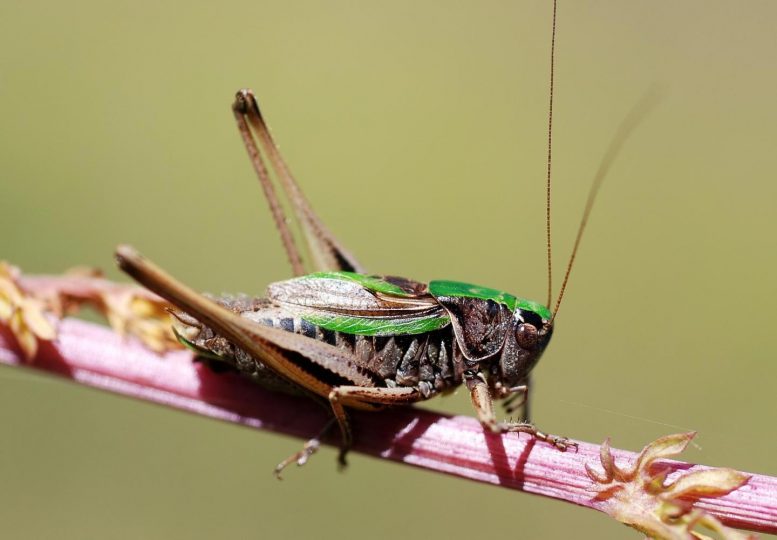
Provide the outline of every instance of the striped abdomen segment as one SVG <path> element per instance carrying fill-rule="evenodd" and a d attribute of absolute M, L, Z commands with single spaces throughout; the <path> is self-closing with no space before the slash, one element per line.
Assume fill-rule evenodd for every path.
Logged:
<path fill-rule="evenodd" d="M 461 380 L 463 360 L 450 327 L 422 334 L 387 336 L 363 336 L 328 330 L 313 324 L 290 312 L 275 306 L 268 307 L 250 312 L 242 312 L 242 315 L 261 324 L 301 335 L 309 339 L 315 339 L 352 352 L 359 366 L 370 378 L 376 387 L 417 387 L 425 397 L 457 385 Z"/>

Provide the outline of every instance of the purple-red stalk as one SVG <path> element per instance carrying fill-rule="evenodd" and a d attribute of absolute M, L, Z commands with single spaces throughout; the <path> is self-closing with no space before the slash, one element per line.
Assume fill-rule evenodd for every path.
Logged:
<path fill-rule="evenodd" d="M 43 343 L 33 362 L 25 362 L 8 331 L 0 326 L 0 363 L 12 366 L 21 366 L 55 374 L 85 385 L 254 428 L 273 431 L 306 439 L 315 435 L 327 419 L 326 411 L 310 400 L 269 392 L 236 375 L 215 373 L 202 364 L 193 362 L 188 350 L 157 355 L 133 339 L 124 340 L 106 327 L 73 319 L 64 319 L 59 325 L 59 336 L 55 342 Z M 449 416 L 413 408 L 397 408 L 379 413 L 353 413 L 356 441 L 353 451 L 498 486 L 546 496 L 599 510 L 604 503 L 595 497 L 583 464 L 599 465 L 599 445 L 579 441 L 578 451 L 561 452 L 551 446 L 517 434 L 498 435 L 485 432 L 473 417 Z M 777 478 L 751 474 L 746 485 L 722 497 L 700 500 L 695 507 L 708 512 L 730 526 L 768 533 L 777 533 Z M 707 468 L 699 465 L 666 461 L 674 470 L 669 480 L 683 473 Z M 637 454 L 625 451 L 613 450 L 618 461 L 633 460 Z"/>

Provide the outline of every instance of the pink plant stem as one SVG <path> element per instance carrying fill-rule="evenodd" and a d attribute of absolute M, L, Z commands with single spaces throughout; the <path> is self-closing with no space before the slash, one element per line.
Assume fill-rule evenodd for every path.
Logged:
<path fill-rule="evenodd" d="M 132 340 L 124 340 L 105 327 L 67 318 L 60 324 L 58 341 L 43 345 L 34 362 L 24 363 L 13 338 L 0 326 L 0 363 L 51 372 L 89 386 L 258 429 L 265 429 L 307 439 L 315 435 L 328 419 L 326 411 L 310 400 L 268 392 L 232 373 L 216 374 L 202 364 L 192 362 L 192 355 L 184 350 L 159 356 Z M 353 413 L 356 452 L 404 463 L 473 480 L 545 496 L 600 510 L 602 502 L 595 499 L 584 469 L 584 463 L 599 464 L 599 445 L 579 441 L 579 450 L 562 452 L 548 445 L 517 434 L 499 435 L 485 433 L 476 420 L 470 417 L 443 415 L 411 408 L 399 408 L 377 413 Z M 724 497 L 703 500 L 696 506 L 709 512 L 729 526 L 777 534 L 777 478 L 750 474 L 748 484 Z M 675 469 L 669 480 L 681 473 L 706 468 L 679 462 L 665 462 Z M 615 450 L 614 454 L 619 462 L 634 459 L 635 453 Z"/>
<path fill-rule="evenodd" d="M 113 290 L 126 290 L 131 289 L 137 296 L 155 300 L 161 300 L 157 295 L 142 287 L 132 284 L 114 282 L 101 277 L 97 277 L 77 275 L 22 275 L 19 279 L 19 283 L 22 289 L 29 292 L 33 292 L 38 296 L 44 296 L 48 294 L 52 296 L 64 295 L 79 298 L 92 298 L 96 292 L 107 292 Z"/>

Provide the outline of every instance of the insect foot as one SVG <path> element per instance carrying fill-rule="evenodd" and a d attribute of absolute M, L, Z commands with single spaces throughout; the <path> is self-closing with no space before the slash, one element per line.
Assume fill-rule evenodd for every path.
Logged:
<path fill-rule="evenodd" d="M 320 447 L 320 442 L 317 437 L 306 442 L 302 449 L 285 459 L 274 468 L 273 473 L 275 477 L 279 480 L 283 479 L 281 475 L 284 469 L 289 465 L 294 462 L 299 466 L 304 465 L 313 454 L 317 452 Z"/>
<path fill-rule="evenodd" d="M 321 445 L 321 439 L 326 436 L 337 423 L 336 418 L 331 418 L 318 434 L 317 436 L 306 442 L 301 450 L 293 454 L 282 461 L 274 468 L 273 473 L 278 480 L 282 480 L 282 473 L 286 467 L 295 462 L 299 466 L 305 465 L 310 457 L 318 451 Z"/>
<path fill-rule="evenodd" d="M 529 434 L 535 438 L 548 443 L 563 451 L 573 447 L 577 449 L 578 445 L 577 442 L 571 440 L 566 437 L 559 436 L 545 433 L 537 429 L 534 424 L 527 422 L 501 422 L 497 424 L 497 430 L 502 433 L 509 432 L 521 432 Z"/>

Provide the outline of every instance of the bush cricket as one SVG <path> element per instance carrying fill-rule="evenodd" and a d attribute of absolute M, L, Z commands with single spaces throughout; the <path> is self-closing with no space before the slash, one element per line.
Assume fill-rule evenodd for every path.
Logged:
<path fill-rule="evenodd" d="M 271 389 L 310 396 L 328 406 L 333 414 L 322 433 L 276 467 L 276 476 L 292 461 L 302 465 L 318 447 L 318 439 L 336 424 L 341 434 L 339 460 L 342 465 L 353 438 L 346 409 L 377 410 L 388 406 L 407 405 L 445 393 L 464 383 L 470 394 L 477 416 L 484 428 L 497 433 L 523 432 L 563 450 L 577 445 L 568 439 L 540 431 L 529 421 L 498 421 L 492 401 L 502 399 L 509 414 L 528 402 L 529 374 L 547 346 L 585 224 L 608 161 L 607 156 L 593 184 L 555 308 L 551 312 L 550 213 L 553 83 L 556 23 L 556 7 L 554 2 L 550 67 L 546 224 L 548 261 L 548 299 L 545 305 L 486 287 L 451 281 L 432 281 L 427 284 L 400 277 L 370 275 L 327 229 L 309 204 L 278 150 L 251 90 L 238 91 L 232 109 L 241 136 L 263 190 L 293 271 L 294 278 L 269 285 L 265 298 L 225 297 L 210 299 L 188 288 L 128 246 L 117 247 L 116 258 L 123 271 L 176 306 L 176 332 L 181 342 L 213 362 L 224 363 Z M 287 220 L 270 173 L 270 168 L 289 203 L 301 233 L 304 249 L 300 249 Z"/>

